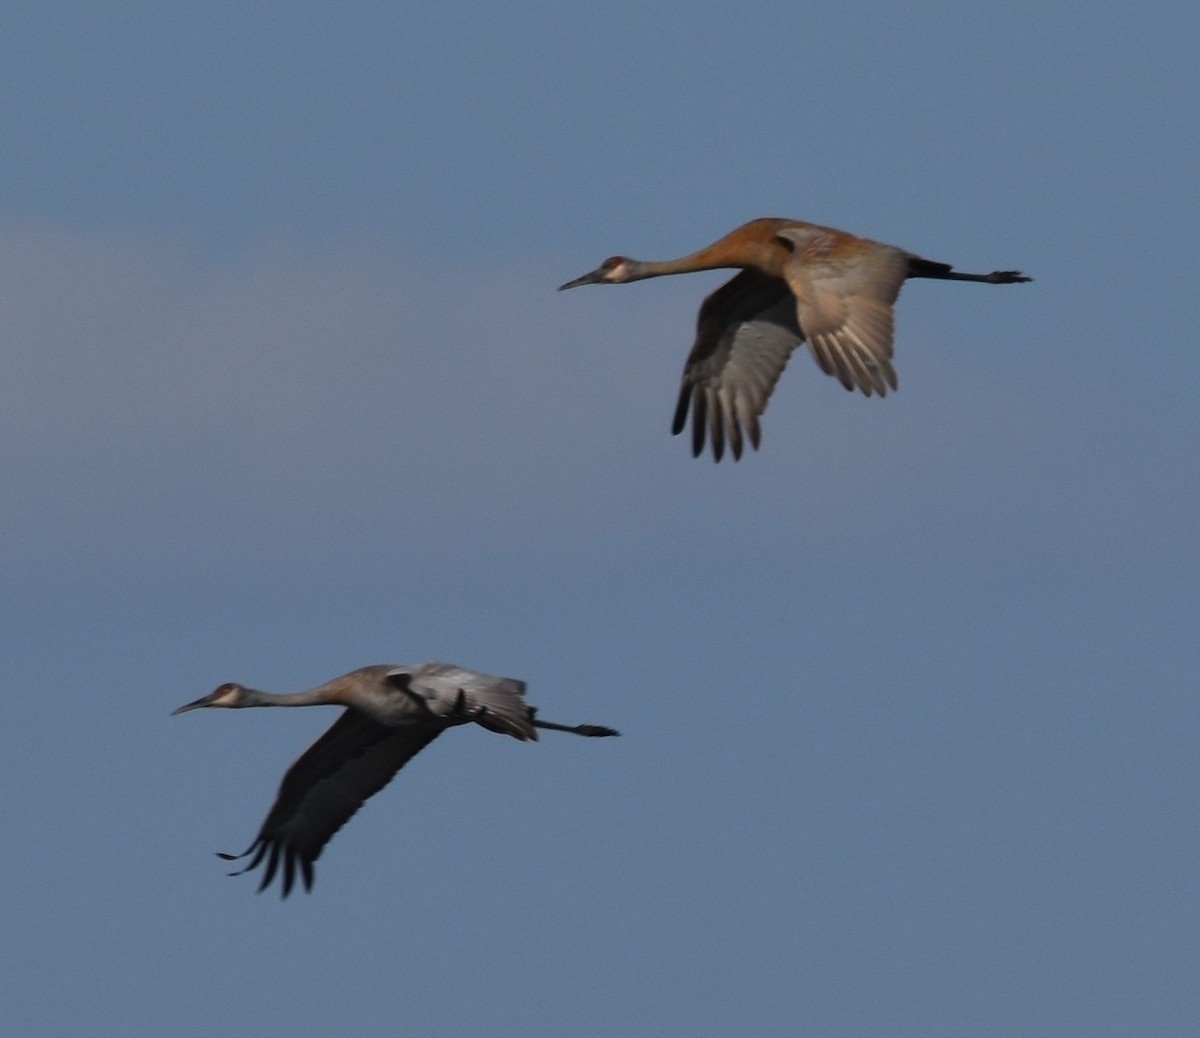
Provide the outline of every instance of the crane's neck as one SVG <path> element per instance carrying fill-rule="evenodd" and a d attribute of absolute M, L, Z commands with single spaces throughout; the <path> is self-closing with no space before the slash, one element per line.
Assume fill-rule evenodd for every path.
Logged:
<path fill-rule="evenodd" d="M 730 263 L 727 259 L 710 254 L 710 250 L 706 249 L 689 255 L 675 259 L 658 261 L 629 260 L 627 282 L 668 275 L 734 267 L 741 265 Z"/>
<path fill-rule="evenodd" d="M 675 259 L 659 261 L 629 260 L 626 281 L 632 281 L 660 276 L 718 269 L 755 269 L 778 277 L 782 266 L 788 256 L 788 251 L 782 243 L 772 239 L 769 243 L 751 242 L 738 243 L 738 248 L 732 248 L 728 236 L 696 252 Z"/>
<path fill-rule="evenodd" d="M 241 707 L 268 707 L 272 706 L 291 707 L 331 704 L 341 705 L 343 701 L 338 697 L 336 689 L 327 684 L 313 689 L 292 693 L 272 693 L 243 687 L 235 705 Z"/>

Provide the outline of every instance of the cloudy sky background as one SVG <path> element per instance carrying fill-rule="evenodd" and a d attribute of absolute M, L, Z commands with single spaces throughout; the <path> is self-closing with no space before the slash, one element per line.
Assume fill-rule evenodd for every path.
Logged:
<path fill-rule="evenodd" d="M 1189 1034 L 1199 1012 L 1197 516 L 1197 12 L 1135 5 L 781 4 L 436 4 L 8 4 L 0 26 L 1 615 L 2 1018 L 16 1033 L 557 1035 Z M 897 311 L 898 393 L 880 402 L 849 395 L 798 354 L 765 417 L 763 450 L 735 465 L 695 459 L 667 430 L 697 304 L 721 273 L 559 295 L 553 289 L 616 251 L 656 259 L 689 251 L 759 214 L 823 221 L 977 271 L 1017 266 L 1037 278 L 1027 287 L 910 283 Z M 616 725 L 621 741 L 518 744 L 475 729 L 452 732 L 419 757 L 328 846 L 311 896 L 255 896 L 253 879 L 227 880 L 212 853 L 249 843 L 290 760 L 334 718 L 326 710 L 167 715 L 226 679 L 290 691 L 364 664 L 437 658 L 523 678 L 545 717 Z"/>

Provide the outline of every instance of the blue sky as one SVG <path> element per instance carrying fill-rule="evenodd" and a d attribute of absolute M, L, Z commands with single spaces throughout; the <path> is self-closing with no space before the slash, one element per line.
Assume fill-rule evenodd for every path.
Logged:
<path fill-rule="evenodd" d="M 1189 1034 L 1200 1011 L 1197 647 L 1196 185 L 1199 14 L 1118 4 L 1064 5 L 528 4 L 516 11 L 450 2 L 416 12 L 395 4 L 8 4 L 0 32 L 0 266 L 3 637 L 3 1009 L 13 1033 L 554 1035 Z M 797 354 L 765 415 L 763 450 L 735 465 L 696 461 L 667 428 L 699 301 L 720 273 L 558 295 L 553 289 L 615 252 L 660 259 L 692 250 L 760 214 L 827 222 L 971 270 L 1018 267 L 1037 279 L 1017 288 L 913 282 L 898 302 L 895 396 L 852 397 Z M 515 743 L 476 729 L 453 732 L 421 755 L 327 847 L 311 897 L 258 897 L 210 854 L 249 843 L 290 760 L 333 720 L 333 710 L 168 714 L 227 680 L 290 691 L 367 663 L 439 659 L 522 678 L 546 718 L 614 724 L 622 740 Z"/>

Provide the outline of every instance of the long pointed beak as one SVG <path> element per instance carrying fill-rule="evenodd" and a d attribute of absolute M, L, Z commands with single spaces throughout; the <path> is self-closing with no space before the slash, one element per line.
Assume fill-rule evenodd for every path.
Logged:
<path fill-rule="evenodd" d="M 195 709 L 209 706 L 213 696 L 209 695 L 195 701 L 183 705 L 170 712 L 172 716 Z"/>
<path fill-rule="evenodd" d="M 559 286 L 559 291 L 565 290 L 583 285 L 600 283 L 604 283 L 604 268 L 599 268 L 591 272 Z"/>

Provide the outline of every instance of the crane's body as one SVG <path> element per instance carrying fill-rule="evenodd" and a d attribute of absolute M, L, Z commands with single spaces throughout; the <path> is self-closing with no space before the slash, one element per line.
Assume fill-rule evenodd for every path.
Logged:
<path fill-rule="evenodd" d="M 254 842 L 242 855 L 219 855 L 229 861 L 254 854 L 241 873 L 266 863 L 260 891 L 269 885 L 282 864 L 282 894 L 288 896 L 298 869 L 307 890 L 312 887 L 313 865 L 327 842 L 372 794 L 383 788 L 403 765 L 448 728 L 469 723 L 522 740 L 536 740 L 538 728 L 594 737 L 618 735 L 612 728 L 594 725 L 569 726 L 541 720 L 524 700 L 525 684 L 517 679 L 497 677 L 447 663 L 433 662 L 416 665 L 377 665 L 361 668 L 306 691 L 287 694 L 268 693 L 233 683 L 222 684 L 211 694 L 175 709 L 175 714 L 206 707 L 238 708 L 272 706 L 336 705 L 346 708 L 333 725 L 306 750 L 287 771 L 276 798 Z"/>
<path fill-rule="evenodd" d="M 743 432 L 756 450 L 761 440 L 759 420 L 793 350 L 806 341 L 818 365 L 848 388 L 882 396 L 899 385 L 891 361 L 893 350 L 893 305 L 906 278 L 925 278 L 1007 284 L 1032 280 L 1016 271 L 967 274 L 895 247 L 828 227 L 790 219 L 760 218 L 739 227 L 706 248 L 672 261 L 641 261 L 622 256 L 610 257 L 597 269 L 559 287 L 563 290 L 586 284 L 621 284 L 667 275 L 730 267 L 741 271 L 709 295 L 700 308 L 695 342 L 686 363 L 672 429 L 678 435 L 692 410 L 692 453 L 698 457 L 710 437 L 714 460 L 721 460 L 727 438 L 735 460 L 743 453 Z"/>

